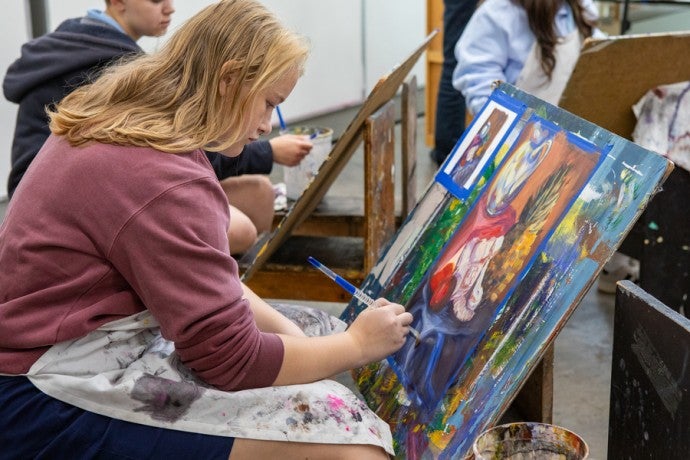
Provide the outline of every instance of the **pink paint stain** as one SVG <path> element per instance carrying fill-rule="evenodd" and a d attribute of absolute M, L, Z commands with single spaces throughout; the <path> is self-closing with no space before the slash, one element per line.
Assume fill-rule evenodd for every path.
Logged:
<path fill-rule="evenodd" d="M 329 408 L 333 411 L 339 411 L 345 407 L 345 401 L 340 398 L 332 394 L 328 394 L 328 402 Z"/>

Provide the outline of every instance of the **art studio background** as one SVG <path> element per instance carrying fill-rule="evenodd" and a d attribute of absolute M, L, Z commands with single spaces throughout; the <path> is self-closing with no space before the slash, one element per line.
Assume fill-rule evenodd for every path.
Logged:
<path fill-rule="evenodd" d="M 432 1 L 420 2 L 409 0 L 334 0 L 326 2 L 314 0 L 263 0 L 265 4 L 287 23 L 310 38 L 313 47 L 306 73 L 287 102 L 281 106 L 289 124 L 303 123 L 333 127 L 336 135 L 345 128 L 354 110 L 361 103 L 380 77 L 423 40 L 428 28 L 427 12 Z M 581 435 L 590 445 L 590 459 L 606 459 L 613 314 L 613 296 L 589 292 L 556 342 L 554 397 L 554 423 L 565 426 Z M 101 0 L 40 1 L 22 0 L 7 3 L 0 21 L 4 38 L 0 47 L 0 65 L 4 70 L 18 55 L 20 46 L 31 37 L 32 20 L 30 11 L 45 11 L 45 30 L 52 30 L 64 19 L 82 15 L 87 8 L 101 7 Z M 659 2 L 659 4 L 631 4 L 627 34 L 666 32 L 690 29 L 690 7 Z M 0 162 L 0 218 L 4 216 L 7 200 L 4 184 L 10 165 L 10 148 L 17 107 L 2 98 L 0 102 Z M 419 189 L 423 191 L 436 170 L 429 158 L 424 133 L 424 96 L 429 97 L 426 90 L 427 77 L 423 60 L 410 73 L 416 76 L 420 90 L 418 147 Z M 599 2 L 602 15 L 602 28 L 612 35 L 620 32 L 621 4 L 613 2 Z M 178 0 L 172 25 L 166 37 L 187 18 L 212 1 L 208 0 Z M 361 156 L 357 156 L 343 175 L 343 179 L 356 177 L 361 170 Z M 144 38 L 139 43 L 149 52 L 160 46 L 167 37 L 156 39 Z M 348 194 L 347 179 L 334 184 L 332 193 Z M 274 182 L 282 179 L 281 171 L 274 171 Z"/>

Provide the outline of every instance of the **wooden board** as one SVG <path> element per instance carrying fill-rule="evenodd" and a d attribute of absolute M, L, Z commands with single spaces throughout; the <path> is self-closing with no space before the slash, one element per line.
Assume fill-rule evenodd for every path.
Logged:
<path fill-rule="evenodd" d="M 393 101 L 389 101 L 366 120 L 364 132 L 365 146 L 364 158 L 365 182 L 365 228 L 363 272 L 368 273 L 379 258 L 384 246 L 395 232 L 395 189 L 393 169 L 395 152 L 394 147 L 395 109 Z"/>
<path fill-rule="evenodd" d="M 690 452 L 690 375 L 688 364 L 690 353 L 690 320 L 675 312 L 630 281 L 623 281 L 618 284 L 615 309 L 608 447 L 608 459 L 687 459 Z"/>
<path fill-rule="evenodd" d="M 266 262 L 269 258 L 285 241 L 291 234 L 293 230 L 303 222 L 318 205 L 330 187 L 347 163 L 361 141 L 361 129 L 366 119 L 384 104 L 393 98 L 404 79 L 414 66 L 437 32 L 432 32 L 425 39 L 422 44 L 388 74 L 380 79 L 373 89 L 352 121 L 335 144 L 331 152 L 320 168 L 316 177 L 290 209 L 283 220 L 268 238 L 263 239 L 242 258 L 240 265 L 247 267 L 242 276 L 243 281 L 248 281 Z"/>
<path fill-rule="evenodd" d="M 417 178 L 416 174 L 417 154 L 417 114 L 416 110 L 417 106 L 416 98 L 417 94 L 417 82 L 416 77 L 412 76 L 408 81 L 403 84 L 402 99 L 401 122 L 401 129 L 402 135 L 401 144 L 402 206 L 401 216 L 405 217 L 411 213 L 417 201 Z"/>
<path fill-rule="evenodd" d="M 677 33 L 641 35 L 614 36 L 601 39 L 588 39 L 584 42 L 581 54 L 559 102 L 559 107 L 587 120 L 629 140 L 636 121 L 631 107 L 649 90 L 660 85 L 690 80 L 690 32 Z"/>

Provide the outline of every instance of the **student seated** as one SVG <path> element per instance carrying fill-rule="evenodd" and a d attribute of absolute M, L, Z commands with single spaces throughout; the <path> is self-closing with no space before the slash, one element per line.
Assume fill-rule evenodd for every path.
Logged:
<path fill-rule="evenodd" d="M 256 0 L 222 0 L 203 9 L 181 26 L 160 51 L 109 67 L 92 83 L 83 85 L 62 99 L 49 114 L 51 134 L 14 193 L 0 231 L 0 407 L 0 442 L 3 458 L 159 458 L 248 459 L 263 458 L 386 459 L 393 451 L 389 427 L 349 390 L 328 377 L 385 358 L 403 345 L 412 317 L 403 306 L 379 299 L 347 328 L 335 318 L 323 323 L 329 335 L 309 337 L 293 322 L 242 285 L 226 233 L 230 217 L 226 196 L 203 150 L 236 157 L 246 144 L 271 131 L 271 111 L 289 96 L 303 70 L 308 51 L 305 40 L 285 27 Z"/>
<path fill-rule="evenodd" d="M 271 231 L 274 215 L 276 191 L 268 176 L 272 170 L 274 163 L 289 167 L 298 165 L 310 152 L 313 146 L 307 135 L 282 134 L 269 140 L 257 140 L 247 144 L 238 158 L 229 158 L 213 152 L 206 152 L 226 194 L 230 205 L 230 211 L 234 218 L 228 233 L 230 241 L 233 241 L 233 254 L 243 254 L 255 244 L 259 234 Z"/>
<path fill-rule="evenodd" d="M 56 30 L 23 45 L 21 55 L 8 69 L 2 86 L 6 99 L 19 105 L 11 153 L 11 168 L 7 185 L 8 197 L 12 197 L 26 171 L 50 133 L 46 108 L 55 104 L 72 91 L 96 77 L 107 65 L 143 53 L 137 42 L 143 36 L 161 36 L 165 34 L 175 11 L 173 0 L 105 0 L 105 10 L 90 9 L 84 17 L 69 19 L 60 24 Z M 269 174 L 274 161 L 280 164 L 291 166 L 299 162 L 311 150 L 311 143 L 300 136 L 285 135 L 269 141 L 257 141 L 248 145 L 247 164 L 239 170 L 233 167 L 217 170 L 219 179 L 223 180 L 233 218 L 227 235 L 233 242 L 233 253 L 243 253 L 256 242 L 257 234 L 270 230 L 273 216 L 274 187 L 264 174 Z M 247 177 L 232 177 L 240 174 L 253 174 Z"/>

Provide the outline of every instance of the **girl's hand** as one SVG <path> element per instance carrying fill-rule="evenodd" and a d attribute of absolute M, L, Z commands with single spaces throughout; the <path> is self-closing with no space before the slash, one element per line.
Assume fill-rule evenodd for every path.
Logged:
<path fill-rule="evenodd" d="M 350 335 L 361 358 L 361 366 L 366 364 L 383 359 L 401 348 L 409 331 L 409 327 L 413 319 L 412 313 L 406 312 L 402 305 L 393 303 L 380 297 L 372 306 L 361 312 L 350 326 L 346 332 Z"/>

